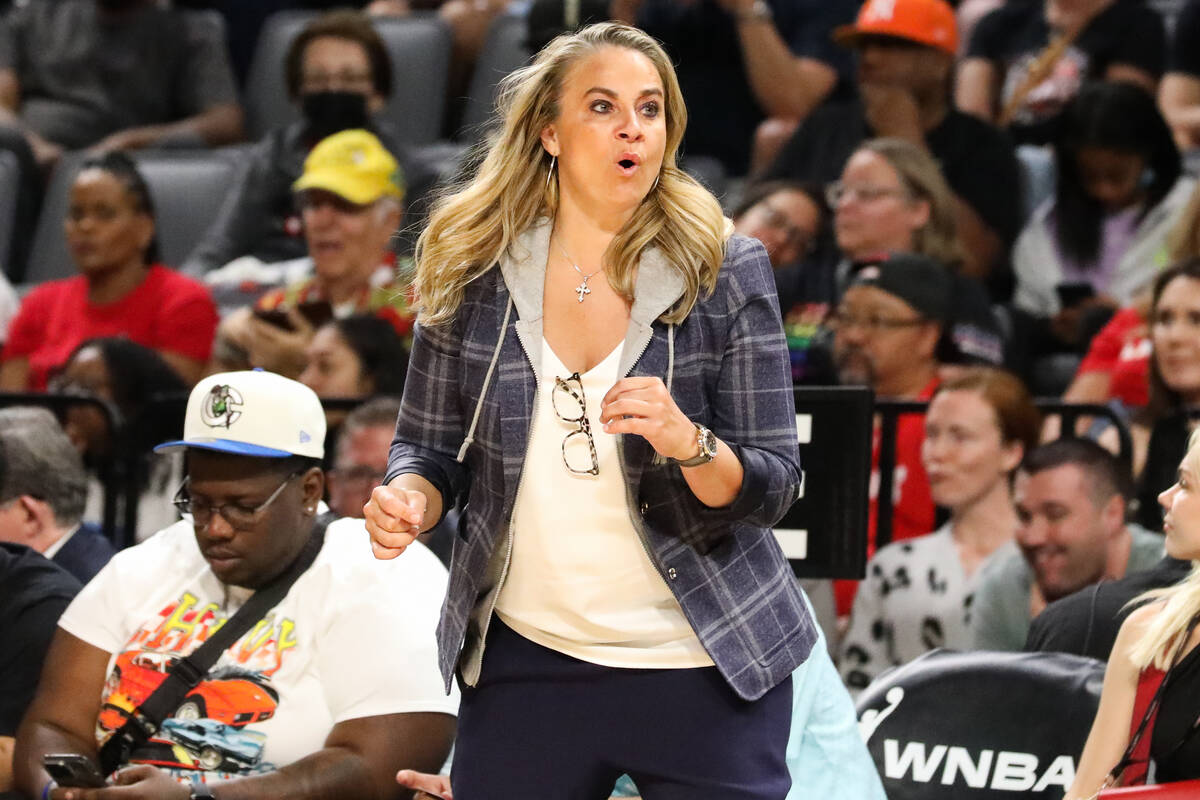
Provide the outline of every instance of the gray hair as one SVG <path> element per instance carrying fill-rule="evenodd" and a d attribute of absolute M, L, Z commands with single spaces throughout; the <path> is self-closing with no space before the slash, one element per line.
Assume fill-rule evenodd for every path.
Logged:
<path fill-rule="evenodd" d="M 0 503 L 6 503 L 26 495 L 42 500 L 48 504 L 58 524 L 65 528 L 75 527 L 83 516 L 87 497 L 87 475 L 78 452 L 53 415 L 44 409 L 29 407 L 0 408 Z"/>

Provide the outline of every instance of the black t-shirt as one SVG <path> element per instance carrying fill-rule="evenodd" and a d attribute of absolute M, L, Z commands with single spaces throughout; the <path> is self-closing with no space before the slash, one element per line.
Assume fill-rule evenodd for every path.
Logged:
<path fill-rule="evenodd" d="M 1196 727 L 1200 706 L 1200 648 L 1196 648 L 1183 657 L 1169 672 L 1151 737 L 1150 755 L 1156 765 L 1155 782 L 1160 783 L 1182 781 L 1200 778 L 1200 739 Z"/>
<path fill-rule="evenodd" d="M 1118 63 L 1139 68 L 1156 77 L 1163 72 L 1166 48 L 1164 27 L 1159 15 L 1139 0 L 1118 0 L 1093 19 L 1059 59 L 1050 75 L 1027 95 L 1010 126 L 1010 132 L 1016 142 L 1042 144 L 1052 141 L 1059 114 L 1085 81 L 1101 79 L 1110 65 Z M 981 19 L 972 33 L 966 57 L 987 59 L 995 64 L 1003 80 L 998 107 L 1003 108 L 1009 99 L 1024 82 L 1030 67 L 1049 44 L 1050 34 L 1041 0 L 1012 0 Z"/>
<path fill-rule="evenodd" d="M 973 116 L 950 110 L 941 124 L 926 134 L 926 145 L 937 160 L 950 187 L 1008 246 L 1015 240 L 1021 225 L 1019 169 L 1014 150 L 1004 133 Z M 784 147 L 768 171 L 766 178 L 827 182 L 838 178 L 846 162 L 863 141 L 873 138 L 875 134 L 868 126 L 861 103 L 855 100 L 818 109 L 800 127 Z"/>
<path fill-rule="evenodd" d="M 1073 653 L 1107 661 L 1123 620 L 1135 609 L 1127 605 L 1130 601 L 1147 591 L 1172 585 L 1186 577 L 1191 569 L 1191 562 L 1165 557 L 1151 569 L 1130 574 L 1116 581 L 1105 581 L 1085 588 L 1051 604 L 1032 621 L 1024 649 L 1028 651 Z"/>
<path fill-rule="evenodd" d="M 81 588 L 81 584 L 65 570 L 31 549 L 18 545 L 0 542 L 0 641 L 6 643 L 0 649 L 0 736 L 13 736 L 24 712 L 32 698 L 40 676 L 44 658 L 61 614 Z"/>
<path fill-rule="evenodd" d="M 1187 0 L 1176 19 L 1169 56 L 1168 71 L 1181 73 L 1200 78 L 1200 0 Z"/>
<path fill-rule="evenodd" d="M 765 114 L 757 103 L 746 72 L 736 21 L 714 0 L 696 0 L 686 3 L 675 0 L 644 0 L 638 15 L 638 26 L 661 41 L 677 67 L 677 74 L 690 117 L 683 149 L 686 156 L 703 155 L 718 158 L 730 175 L 746 174 L 755 130 Z M 859 4 L 853 0 L 767 0 L 773 12 L 774 27 L 794 55 L 822 61 L 838 73 L 838 82 L 830 99 L 848 97 L 854 64 L 850 51 L 835 44 L 830 37 L 834 27 L 853 22 Z"/>

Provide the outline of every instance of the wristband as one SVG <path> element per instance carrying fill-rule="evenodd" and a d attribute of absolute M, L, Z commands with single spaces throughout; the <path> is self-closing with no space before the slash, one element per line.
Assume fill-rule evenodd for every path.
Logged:
<path fill-rule="evenodd" d="M 49 800 L 50 792 L 58 786 L 58 785 L 54 779 L 50 779 L 44 786 L 40 796 L 40 800 Z"/>

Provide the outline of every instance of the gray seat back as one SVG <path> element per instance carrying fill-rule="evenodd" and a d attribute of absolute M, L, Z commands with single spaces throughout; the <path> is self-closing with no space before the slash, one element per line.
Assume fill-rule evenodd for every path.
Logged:
<path fill-rule="evenodd" d="M 12 238 L 14 230 L 17 194 L 20 189 L 20 167 L 16 156 L 10 151 L 0 149 L 0 257 L 6 262 L 11 249 Z M 11 265 L 3 263 L 0 268 L 8 270 Z"/>
<path fill-rule="evenodd" d="M 469 142 L 479 138 L 493 118 L 501 79 L 527 62 L 530 55 L 526 47 L 527 29 L 526 18 L 506 13 L 495 18 L 491 24 L 481 52 L 472 74 L 458 138 Z"/>

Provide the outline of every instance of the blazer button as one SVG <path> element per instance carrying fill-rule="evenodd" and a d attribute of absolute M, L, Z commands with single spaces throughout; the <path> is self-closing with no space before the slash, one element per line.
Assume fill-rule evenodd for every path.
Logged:
<path fill-rule="evenodd" d="M 667 574 L 670 580 L 675 580 L 677 577 L 677 573 L 676 568 L 672 567 L 668 569 Z"/>
<path fill-rule="evenodd" d="M 649 504 L 646 502 L 642 502 L 640 505 L 640 513 L 643 515 L 647 514 L 649 510 Z"/>

